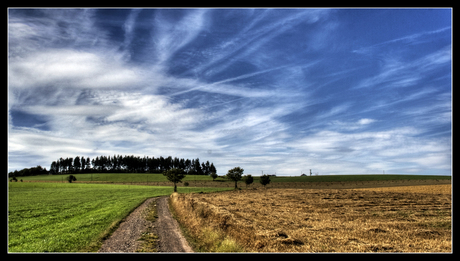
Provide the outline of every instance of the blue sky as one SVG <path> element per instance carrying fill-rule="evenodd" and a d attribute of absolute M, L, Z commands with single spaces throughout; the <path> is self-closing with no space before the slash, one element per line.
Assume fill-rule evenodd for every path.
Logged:
<path fill-rule="evenodd" d="M 275 173 L 279 175 L 298 175 L 302 173 L 337 174 L 397 173 L 420 174 L 451 174 L 452 80 L 451 9 L 214 9 L 201 8 L 197 9 L 8 9 L 8 171 L 40 165 L 48 169 L 51 162 L 61 157 L 112 155 L 163 156 L 207 160 L 214 163 L 219 174 L 225 174 L 228 169 L 239 166 L 245 169 L 245 174 Z"/>

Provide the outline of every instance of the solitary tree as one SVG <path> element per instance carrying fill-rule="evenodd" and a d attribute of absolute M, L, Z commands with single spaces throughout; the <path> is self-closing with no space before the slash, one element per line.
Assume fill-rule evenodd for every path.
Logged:
<path fill-rule="evenodd" d="M 262 175 L 261 177 L 260 175 L 260 180 L 259 180 L 261 184 L 265 187 L 266 185 L 270 183 L 270 177 L 267 175 Z"/>
<path fill-rule="evenodd" d="M 183 169 L 173 168 L 163 172 L 163 174 L 168 180 L 169 181 L 174 183 L 174 192 L 177 192 L 177 188 L 176 183 L 180 183 L 182 179 L 186 176 Z"/>
<path fill-rule="evenodd" d="M 70 183 L 72 183 L 72 181 L 76 181 L 77 180 L 75 176 L 74 175 L 70 175 L 66 177 L 66 180 Z"/>
<path fill-rule="evenodd" d="M 210 175 L 213 179 L 213 181 L 219 176 L 214 172 L 213 171 Z"/>
<path fill-rule="evenodd" d="M 244 183 L 245 181 L 246 187 L 251 184 L 253 183 L 253 177 L 250 175 L 245 175 L 243 178 Z"/>
<path fill-rule="evenodd" d="M 244 171 L 245 170 L 239 167 L 235 167 L 235 168 L 229 170 L 226 176 L 227 176 L 228 179 L 235 181 L 235 189 L 237 189 L 237 182 L 242 179 L 242 175 Z"/>

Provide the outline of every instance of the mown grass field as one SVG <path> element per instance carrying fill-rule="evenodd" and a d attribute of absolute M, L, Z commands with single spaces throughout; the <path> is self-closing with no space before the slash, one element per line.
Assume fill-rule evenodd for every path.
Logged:
<path fill-rule="evenodd" d="M 298 177 L 271 177 L 271 183 L 266 187 L 291 188 L 296 188 L 303 187 L 307 188 L 324 187 L 331 185 L 339 185 L 346 184 L 355 187 L 357 182 L 366 183 L 366 182 L 374 184 L 376 182 L 384 183 L 395 182 L 403 184 L 408 182 L 419 181 L 421 182 L 434 181 L 446 182 L 451 180 L 451 176 L 407 175 L 386 175 L 377 174 L 373 175 L 334 175 Z M 170 184 L 162 174 L 140 173 L 95 173 L 91 174 L 74 174 L 77 179 L 77 183 L 103 183 L 126 184 L 155 185 L 153 186 L 169 186 Z M 190 187 L 234 187 L 233 181 L 220 177 L 213 181 L 210 176 L 200 175 L 187 175 L 178 186 L 184 186 L 184 182 L 188 182 Z M 35 182 L 39 181 L 54 182 L 59 182 L 64 183 L 67 175 L 63 175 L 45 175 L 21 177 L 25 182 Z M 251 187 L 260 187 L 259 178 L 256 176 Z M 239 181 L 237 186 L 242 188 L 247 187 L 243 181 Z"/>
<path fill-rule="evenodd" d="M 270 189 L 245 190 L 206 194 L 173 194 L 172 203 L 174 210 L 180 221 L 195 240 L 195 247 L 204 251 L 218 251 L 224 242 L 231 246 L 230 251 L 243 252 L 449 252 L 453 251 L 451 233 L 452 219 L 451 184 L 429 185 L 350 189 Z"/>
<path fill-rule="evenodd" d="M 83 182 L 106 183 L 146 183 L 148 182 L 152 184 L 155 182 L 168 182 L 165 176 L 161 174 L 151 173 L 92 173 L 94 174 L 88 173 L 90 174 L 72 174 L 77 177 L 77 182 Z M 25 181 L 49 181 L 66 182 L 65 178 L 70 174 L 63 174 L 61 175 L 43 175 L 20 177 Z M 211 177 L 203 175 L 188 175 L 182 181 L 212 181 Z"/>
<path fill-rule="evenodd" d="M 147 198 L 172 194 L 172 186 L 165 187 L 155 186 L 142 186 L 65 183 L 33 183 L 9 182 L 8 187 L 8 252 L 74 252 L 97 251 L 105 237 L 109 235 L 125 217 Z M 178 192 L 205 192 L 221 190 L 226 188 L 178 188 Z"/>

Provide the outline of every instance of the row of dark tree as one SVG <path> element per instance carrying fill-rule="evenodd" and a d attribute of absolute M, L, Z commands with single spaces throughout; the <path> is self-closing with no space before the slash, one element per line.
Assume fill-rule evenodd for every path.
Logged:
<path fill-rule="evenodd" d="M 99 156 L 93 159 L 77 156 L 74 158 L 61 158 L 58 160 L 51 163 L 49 174 L 62 174 L 93 173 L 102 173 L 106 172 L 115 173 L 160 173 L 175 168 L 182 169 L 185 174 L 194 175 L 208 175 L 212 173 L 216 173 L 216 169 L 213 163 L 208 161 L 201 163 L 200 162 L 199 158 L 193 159 L 173 158 L 170 156 L 166 158 L 161 156 L 157 158 L 153 157 L 126 156 L 116 155 L 112 156 Z"/>
<path fill-rule="evenodd" d="M 10 178 L 14 177 L 29 176 L 40 175 L 49 174 L 49 171 L 46 170 L 46 168 L 42 168 L 39 164 L 37 167 L 25 168 L 21 170 L 16 170 L 13 172 L 9 172 L 9 176 Z"/>

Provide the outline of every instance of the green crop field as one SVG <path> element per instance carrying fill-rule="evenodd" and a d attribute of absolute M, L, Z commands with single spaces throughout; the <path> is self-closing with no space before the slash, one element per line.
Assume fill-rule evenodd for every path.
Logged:
<path fill-rule="evenodd" d="M 147 198 L 172 194 L 172 187 L 146 186 L 112 185 L 65 183 L 31 183 L 9 182 L 8 187 L 8 252 L 66 252 L 97 251 L 103 240 L 116 228 L 120 221 L 138 206 Z M 226 188 L 178 188 L 178 192 L 207 192 L 221 190 L 226 190 Z"/>
<path fill-rule="evenodd" d="M 394 175 L 388 174 L 384 175 L 380 174 L 373 174 L 371 175 L 335 175 L 313 176 L 302 176 L 286 177 L 281 176 L 275 177 L 271 177 L 271 182 L 336 182 L 359 181 L 374 181 L 397 180 L 417 180 L 438 179 L 440 180 L 451 179 L 451 176 L 421 175 Z M 139 183 L 155 185 L 154 182 L 168 182 L 165 176 L 161 174 L 139 173 L 94 173 L 92 174 L 74 174 L 76 177 L 78 182 L 94 182 L 123 183 L 127 184 L 132 183 Z M 17 179 L 22 179 L 25 181 L 55 181 L 66 182 L 66 174 L 61 175 L 42 175 L 21 177 Z M 202 182 L 212 182 L 212 178 L 210 176 L 200 175 L 188 175 L 182 180 L 189 182 L 199 181 Z M 215 182 L 234 182 L 224 178 L 218 177 Z M 259 177 L 255 175 L 254 180 L 255 184 L 259 182 Z"/>
<path fill-rule="evenodd" d="M 125 183 L 136 183 L 159 182 L 168 182 L 165 176 L 161 174 L 141 173 L 94 173 L 92 174 L 72 174 L 77 177 L 77 181 L 88 182 L 102 182 Z M 46 175 L 28 176 L 17 178 L 26 181 L 57 181 L 66 182 L 65 178 L 69 174 L 64 174 L 60 175 Z M 210 176 L 200 175 L 187 175 L 183 180 L 183 182 L 188 181 L 212 181 L 212 178 Z"/>

